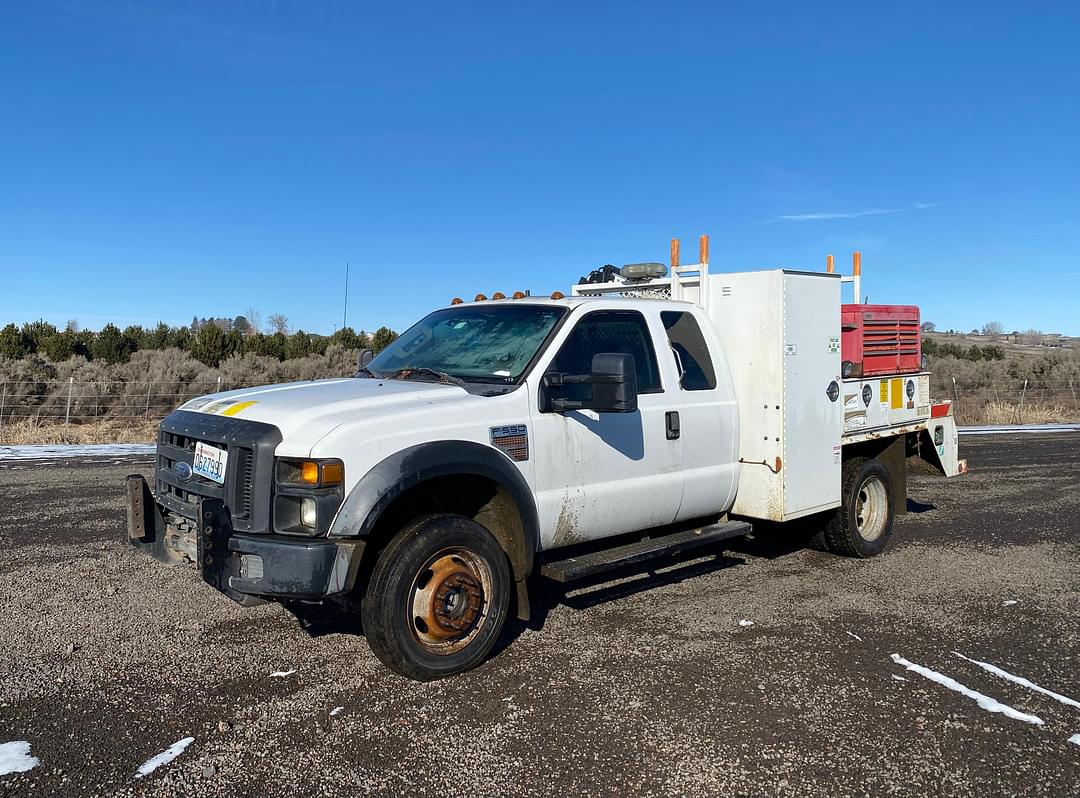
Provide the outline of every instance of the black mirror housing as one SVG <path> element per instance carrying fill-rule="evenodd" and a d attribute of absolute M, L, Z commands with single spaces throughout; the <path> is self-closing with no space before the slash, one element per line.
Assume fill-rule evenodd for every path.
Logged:
<path fill-rule="evenodd" d="M 637 389 L 636 366 L 632 355 L 617 353 L 597 353 L 592 359 L 590 375 L 575 375 L 552 372 L 544 376 L 541 391 L 541 411 L 546 412 L 558 412 L 587 409 L 602 413 L 631 413 L 637 411 Z M 586 384 L 591 386 L 591 398 L 581 400 L 564 398 L 558 395 L 562 386 Z"/>
<path fill-rule="evenodd" d="M 591 408 L 598 412 L 611 412 L 628 413 L 637 411 L 637 399 L 638 395 L 635 362 L 631 354 L 599 353 L 593 356 L 591 367 L 592 399 Z"/>

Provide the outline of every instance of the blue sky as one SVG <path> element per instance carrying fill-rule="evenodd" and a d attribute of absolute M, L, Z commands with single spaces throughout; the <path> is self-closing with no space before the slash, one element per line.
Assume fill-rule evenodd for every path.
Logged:
<path fill-rule="evenodd" d="M 1080 335 L 1080 19 L 1074 4 L 940 3 L 520 3 L 136 2 L 0 3 L 0 322 L 78 318 L 82 325 L 189 322 L 192 316 L 286 313 L 294 327 L 328 333 L 341 324 L 343 264 L 352 262 L 348 324 L 370 330 L 385 324 L 399 329 L 456 294 L 561 290 L 600 264 L 666 259 L 669 238 L 679 236 L 692 256 L 699 232 L 712 234 L 712 269 L 822 268 L 829 252 L 847 269 L 853 248 L 863 251 L 864 291 L 874 302 L 915 303 L 942 328 L 970 329 L 989 321 Z"/>

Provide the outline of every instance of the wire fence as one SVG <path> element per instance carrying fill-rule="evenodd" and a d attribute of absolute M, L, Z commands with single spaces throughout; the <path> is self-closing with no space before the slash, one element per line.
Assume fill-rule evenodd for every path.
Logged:
<path fill-rule="evenodd" d="M 267 384 L 263 382 L 231 383 L 220 376 L 189 381 L 49 380 L 24 380 L 0 382 L 0 427 L 17 423 L 50 424 L 83 424 L 100 420 L 159 420 L 189 399 L 210 393 Z M 1052 380 L 1008 379 L 989 382 L 953 379 L 935 374 L 932 385 L 932 399 L 953 399 L 955 416 L 964 424 L 1032 423 L 1062 421 L 1080 421 L 1080 379 Z"/>
<path fill-rule="evenodd" d="M 229 383 L 219 378 L 191 381 L 125 381 L 107 380 L 85 381 L 33 380 L 0 382 L 0 426 L 21 422 L 76 424 L 108 419 L 131 419 L 158 420 L 186 401 L 205 394 L 247 387 L 265 383 Z"/>

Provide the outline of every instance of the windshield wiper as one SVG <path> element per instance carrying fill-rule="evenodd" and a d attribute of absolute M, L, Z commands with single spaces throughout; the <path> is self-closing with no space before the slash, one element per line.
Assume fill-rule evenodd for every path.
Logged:
<path fill-rule="evenodd" d="M 459 378 L 445 372 L 439 371 L 426 367 L 405 367 L 391 373 L 383 375 L 384 378 L 393 379 L 403 379 L 407 380 L 415 377 L 428 378 L 433 378 L 440 382 L 461 385 L 466 383 Z"/>
<path fill-rule="evenodd" d="M 376 379 L 381 378 L 381 376 L 369 368 L 365 366 L 358 369 L 355 376 L 359 376 L 365 374 L 371 377 Z"/>

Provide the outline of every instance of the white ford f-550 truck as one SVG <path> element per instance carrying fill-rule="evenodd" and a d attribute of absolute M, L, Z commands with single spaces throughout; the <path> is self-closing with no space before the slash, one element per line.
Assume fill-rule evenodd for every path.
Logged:
<path fill-rule="evenodd" d="M 816 530 L 819 544 L 839 554 L 865 558 L 883 551 L 896 514 L 906 510 L 906 461 L 918 456 L 949 477 L 964 471 L 949 402 L 933 402 L 919 350 L 918 310 L 909 306 L 841 305 L 841 284 L 860 277 L 825 273 L 785 270 L 709 274 L 705 237 L 699 264 L 639 264 L 596 272 L 568 295 L 479 297 L 431 312 L 373 359 L 365 352 L 355 377 L 256 387 L 200 397 L 179 407 L 160 424 L 153 486 L 137 475 L 128 478 L 128 537 L 133 544 L 166 562 L 194 561 L 205 581 L 243 605 L 265 602 L 333 602 L 360 614 L 369 645 L 386 666 L 422 681 L 464 671 L 484 661 L 510 615 L 530 618 L 529 586 L 539 577 L 565 582 L 748 533 L 756 521 L 784 523 L 799 519 Z"/>

